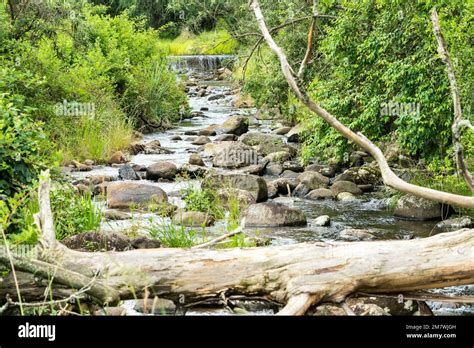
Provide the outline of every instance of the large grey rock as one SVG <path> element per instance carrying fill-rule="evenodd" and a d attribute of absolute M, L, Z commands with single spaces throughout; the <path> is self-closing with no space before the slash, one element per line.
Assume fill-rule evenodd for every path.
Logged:
<path fill-rule="evenodd" d="M 206 136 L 202 135 L 200 136 L 199 136 L 195 139 L 192 142 L 193 145 L 204 145 L 211 142 L 211 140 Z"/>
<path fill-rule="evenodd" d="M 147 168 L 146 175 L 147 180 L 153 180 L 166 179 L 170 180 L 174 179 L 178 171 L 176 165 L 170 162 L 162 161 L 163 162 L 158 162 L 151 165 Z"/>
<path fill-rule="evenodd" d="M 325 199 L 329 199 L 333 197 L 332 194 L 331 190 L 323 188 L 319 188 L 321 189 L 317 189 L 313 190 L 310 192 L 304 197 L 307 199 L 316 200 Z"/>
<path fill-rule="evenodd" d="M 135 171 L 130 165 L 126 164 L 120 168 L 119 169 L 119 178 L 122 180 L 139 180 L 139 177 Z"/>
<path fill-rule="evenodd" d="M 123 251 L 131 249 L 130 239 L 128 237 L 115 233 L 84 232 L 80 234 L 74 235 L 66 238 L 61 241 L 64 245 L 71 249 L 75 250 L 98 251 Z"/>
<path fill-rule="evenodd" d="M 304 172 L 297 177 L 296 180 L 297 184 L 304 184 L 310 191 L 315 189 L 322 188 L 326 188 L 329 183 L 329 179 L 318 172 L 308 171 L 309 172 Z"/>
<path fill-rule="evenodd" d="M 285 151 L 292 155 L 296 153 L 295 149 L 284 143 L 283 139 L 277 135 L 257 132 L 250 132 L 243 135 L 238 140 L 249 146 L 255 147 L 258 153 L 264 156 L 277 152 Z"/>
<path fill-rule="evenodd" d="M 277 151 L 279 152 L 275 152 L 271 153 L 264 157 L 264 160 L 272 162 L 281 163 L 282 163 L 289 160 L 291 158 L 291 154 L 287 151 Z"/>
<path fill-rule="evenodd" d="M 261 203 L 250 205 L 245 214 L 245 225 L 251 227 L 272 227 L 295 226 L 303 226 L 307 224 L 306 217 L 301 211 L 294 209 L 282 204 L 271 202 Z"/>
<path fill-rule="evenodd" d="M 191 155 L 188 162 L 189 162 L 190 165 L 204 166 L 205 165 L 203 160 L 201 156 L 198 154 L 191 154 Z"/>
<path fill-rule="evenodd" d="M 305 168 L 305 171 L 313 171 L 318 172 L 327 177 L 332 177 L 335 175 L 336 171 L 336 167 L 332 165 L 331 165 L 311 164 Z"/>
<path fill-rule="evenodd" d="M 304 126 L 301 124 L 299 124 L 295 126 L 286 134 L 289 142 L 301 142 L 302 140 L 302 135 L 304 131 Z"/>
<path fill-rule="evenodd" d="M 227 174 L 211 174 L 206 177 L 201 184 L 203 188 L 217 189 L 224 188 L 234 188 L 250 192 L 256 200 L 258 202 L 267 200 L 268 196 L 267 185 L 264 179 L 258 176 L 246 174 L 234 173 Z"/>
<path fill-rule="evenodd" d="M 433 220 L 440 220 L 444 217 L 446 217 L 449 209 L 443 208 L 441 204 L 437 202 L 430 201 L 425 199 L 416 197 L 411 195 L 405 195 L 398 200 L 394 213 L 395 216 L 403 219 L 412 220 L 426 221 Z"/>
<path fill-rule="evenodd" d="M 190 227 L 210 226 L 214 224 L 214 218 L 208 214 L 198 211 L 188 211 L 178 210 L 173 218 L 173 223 L 179 224 Z"/>
<path fill-rule="evenodd" d="M 334 182 L 343 181 L 350 181 L 358 185 L 370 184 L 374 185 L 381 184 L 382 182 L 381 174 L 379 169 L 375 167 L 370 167 L 366 166 L 362 167 L 349 168 L 343 173 L 337 176 L 334 180 Z"/>
<path fill-rule="evenodd" d="M 133 205 L 146 205 L 149 203 L 159 203 L 167 202 L 168 198 L 165 192 L 157 186 L 148 183 L 128 182 L 116 182 L 108 184 L 107 188 L 107 204 L 110 209 L 126 209 Z"/>
<path fill-rule="evenodd" d="M 243 116 L 237 115 L 236 116 L 232 116 L 228 119 L 219 127 L 218 128 L 218 132 L 221 133 L 231 134 L 239 136 L 247 132 L 248 131 L 249 123 L 248 118 Z"/>
<path fill-rule="evenodd" d="M 225 142 L 218 144 L 216 151 L 213 158 L 213 164 L 215 167 L 228 168 L 232 168 L 234 169 L 258 164 L 258 155 L 256 151 L 251 147 L 239 142 Z"/>
<path fill-rule="evenodd" d="M 335 182 L 331 188 L 332 193 L 334 197 L 337 197 L 340 193 L 345 192 L 351 193 L 351 194 L 355 196 L 360 195 L 363 193 L 361 189 L 354 183 L 349 181 L 337 181 L 339 182 Z"/>
<path fill-rule="evenodd" d="M 248 191 L 234 188 L 225 188 L 217 190 L 217 194 L 220 199 L 223 206 L 228 209 L 230 204 L 231 200 L 235 200 L 239 203 L 239 208 L 244 208 L 256 203 L 256 200 L 253 194 Z"/>
<path fill-rule="evenodd" d="M 375 235 L 374 235 L 370 232 L 367 230 L 355 229 L 345 229 L 339 233 L 339 239 L 346 241 L 368 241 L 376 239 Z"/>

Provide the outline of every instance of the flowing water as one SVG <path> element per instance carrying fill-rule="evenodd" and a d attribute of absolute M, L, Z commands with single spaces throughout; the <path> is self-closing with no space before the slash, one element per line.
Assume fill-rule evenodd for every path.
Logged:
<path fill-rule="evenodd" d="M 359 201 L 346 203 L 331 200 L 313 201 L 289 197 L 280 197 L 275 200 L 303 211 L 310 222 L 307 227 L 294 227 L 263 229 L 246 229 L 249 234 L 258 233 L 259 237 L 269 238 L 272 245 L 290 244 L 299 242 L 328 241 L 337 240 L 338 233 L 345 228 L 368 229 L 379 239 L 407 239 L 428 237 L 433 232 L 434 222 L 415 222 L 396 219 L 389 210 L 387 200 L 374 193 L 364 195 Z M 249 131 L 270 132 L 271 122 L 258 120 L 253 117 L 256 110 L 250 109 L 240 109 L 232 107 L 233 96 L 231 92 L 232 84 L 221 81 L 214 81 L 209 78 L 209 72 L 219 68 L 227 61 L 232 60 L 232 56 L 185 56 L 183 57 L 171 57 L 171 67 L 181 73 L 191 74 L 198 77 L 197 86 L 210 87 L 210 92 L 204 97 L 189 96 L 189 104 L 193 111 L 203 111 L 203 115 L 182 121 L 176 128 L 160 133 L 147 134 L 144 138 L 144 142 L 158 139 L 163 147 L 172 151 L 172 154 L 149 155 L 141 154 L 131 157 L 131 163 L 145 165 L 164 160 L 179 164 L 187 163 L 191 154 L 199 151 L 200 146 L 192 145 L 184 133 L 201 129 L 213 124 L 222 124 L 229 116 L 237 114 L 247 115 L 251 118 Z M 123 230 L 134 226 L 140 231 L 146 234 L 146 228 L 150 218 L 161 219 L 151 214 L 137 214 L 130 220 L 105 222 L 101 229 L 105 231 L 114 231 Z M 179 193 L 180 189 L 189 185 L 200 186 L 196 179 L 171 183 L 154 183 L 168 193 L 171 202 L 181 207 L 183 206 Z M 94 175 L 103 175 L 118 176 L 118 167 L 103 166 L 94 168 L 92 172 L 74 173 L 75 178 L 82 178 Z M 474 308 L 465 306 L 448 308 L 439 304 L 431 304 L 438 314 L 474 314 Z M 311 219 L 327 214 L 331 219 L 331 225 L 327 227 L 316 227 L 311 225 Z M 456 287 L 441 290 L 450 294 L 464 293 L 474 294 L 474 287 Z M 225 230 L 224 223 L 220 222 L 206 231 L 208 236 L 217 236 Z M 214 311 L 196 309 L 187 313 L 188 315 L 199 314 L 223 314 L 222 310 Z M 209 95 L 224 94 L 224 98 L 213 101 L 208 101 Z M 136 314 L 130 303 L 125 305 L 129 314 Z M 253 311 L 253 314 L 269 314 L 268 310 Z M 170 139 L 177 134 L 184 140 L 175 141 Z M 206 166 L 212 166 L 210 158 L 204 158 Z M 191 88 L 190 93 L 192 96 L 195 88 Z M 211 141 L 216 137 L 210 136 Z"/>

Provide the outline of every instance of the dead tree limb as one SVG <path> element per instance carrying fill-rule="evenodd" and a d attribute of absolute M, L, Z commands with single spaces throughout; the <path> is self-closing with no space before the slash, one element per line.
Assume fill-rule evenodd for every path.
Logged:
<path fill-rule="evenodd" d="M 316 25 L 318 14 L 318 0 L 313 0 L 313 15 L 311 21 L 310 27 L 308 33 L 307 47 L 305 55 L 301 63 L 298 73 L 298 78 L 302 78 L 307 65 L 312 56 L 313 47 L 313 43 L 316 35 Z"/>
<path fill-rule="evenodd" d="M 359 146 L 371 154 L 379 166 L 385 185 L 389 186 L 399 191 L 430 200 L 466 208 L 474 208 L 474 197 L 464 196 L 440 191 L 408 183 L 401 179 L 393 172 L 388 164 L 386 159 L 379 147 L 378 147 L 361 133 L 356 133 L 343 124 L 335 117 L 326 110 L 313 101 L 306 92 L 303 86 L 301 86 L 283 51 L 276 43 L 272 37 L 266 25 L 265 20 L 257 0 L 252 0 L 251 7 L 254 12 L 260 29 L 267 43 L 272 50 L 278 57 L 280 61 L 282 71 L 290 87 L 300 101 L 312 111 L 322 118 L 332 127 L 346 138 Z"/>
<path fill-rule="evenodd" d="M 445 64 L 447 68 L 449 82 L 453 101 L 454 111 L 454 119 L 452 127 L 453 141 L 454 150 L 458 172 L 464 179 L 471 191 L 474 193 L 474 182 L 472 176 L 467 167 L 464 158 L 464 153 L 461 142 L 461 124 L 463 120 L 462 115 L 462 111 L 459 93 L 453 65 L 443 36 L 439 22 L 438 14 L 435 8 L 431 11 L 431 19 L 433 27 L 433 31 L 438 43 L 438 52 L 442 60 Z"/>

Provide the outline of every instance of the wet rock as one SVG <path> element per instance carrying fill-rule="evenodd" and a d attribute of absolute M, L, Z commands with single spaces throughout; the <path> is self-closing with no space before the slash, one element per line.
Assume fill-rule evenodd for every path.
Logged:
<path fill-rule="evenodd" d="M 291 154 L 287 151 L 280 151 L 272 153 L 271 153 L 267 155 L 264 159 L 264 160 L 272 162 L 281 163 L 282 163 L 289 160 L 291 158 Z"/>
<path fill-rule="evenodd" d="M 153 299 L 149 299 L 145 300 L 145 299 L 136 300 L 134 308 L 136 311 L 144 314 L 165 315 L 169 315 L 174 314 L 176 310 L 176 306 L 173 301 L 156 297 Z"/>
<path fill-rule="evenodd" d="M 367 184 L 363 185 L 357 185 L 359 189 L 363 192 L 372 192 L 374 190 L 374 186 L 370 184 Z"/>
<path fill-rule="evenodd" d="M 187 175 L 191 178 L 200 178 L 205 176 L 210 170 L 211 169 L 204 166 L 200 166 L 188 164 L 184 164 L 179 167 L 178 172 L 181 174 Z"/>
<path fill-rule="evenodd" d="M 134 249 L 156 249 L 161 247 L 161 242 L 155 239 L 151 239 L 146 237 L 138 237 L 140 238 L 136 238 L 131 241 L 131 244 Z"/>
<path fill-rule="evenodd" d="M 332 193 L 334 197 L 337 197 L 340 193 L 345 192 L 351 193 L 351 194 L 355 196 L 360 195 L 363 193 L 361 189 L 355 184 L 353 182 L 347 181 L 338 181 L 333 184 L 331 188 Z"/>
<path fill-rule="evenodd" d="M 74 171 L 84 172 L 91 171 L 93 170 L 92 166 L 86 165 L 74 160 L 71 161 L 71 162 L 74 169 L 75 169 Z"/>
<path fill-rule="evenodd" d="M 170 139 L 170 140 L 175 141 L 182 141 L 182 137 L 178 135 L 174 135 L 176 136 L 172 136 Z"/>
<path fill-rule="evenodd" d="M 436 232 L 440 233 L 443 232 L 450 232 L 455 231 L 466 228 L 474 228 L 474 219 L 471 218 L 467 216 L 462 217 L 454 218 L 453 218 L 437 223 L 435 227 L 436 228 Z"/>
<path fill-rule="evenodd" d="M 107 191 L 107 186 L 110 184 L 107 182 L 103 182 L 105 183 L 101 183 L 94 186 L 93 191 L 93 195 L 95 196 L 106 195 Z"/>
<path fill-rule="evenodd" d="M 246 167 L 251 165 L 258 164 L 258 155 L 255 150 L 248 146 L 242 143 L 238 142 L 225 142 L 218 144 L 212 144 L 216 146 L 216 152 L 213 158 L 213 166 L 217 167 L 237 169 L 236 168 Z"/>
<path fill-rule="evenodd" d="M 122 164 L 127 162 L 127 160 L 125 156 L 121 151 L 116 151 L 111 157 L 108 162 L 109 165 L 116 164 Z"/>
<path fill-rule="evenodd" d="M 350 307 L 357 316 L 385 316 L 389 315 L 384 309 L 379 306 L 375 304 L 358 303 Z"/>
<path fill-rule="evenodd" d="M 313 190 L 306 195 L 305 198 L 307 199 L 314 200 L 329 199 L 333 198 L 331 190 L 323 188 L 319 188 L 321 189 L 317 189 Z"/>
<path fill-rule="evenodd" d="M 290 155 L 296 155 L 296 150 L 288 145 L 284 143 L 282 138 L 277 136 L 278 135 L 256 132 L 250 132 L 243 135 L 238 140 L 249 146 L 255 147 L 258 153 L 264 156 L 273 153 L 282 151 L 286 151 L 290 153 Z"/>
<path fill-rule="evenodd" d="M 153 180 L 166 179 L 171 180 L 175 178 L 177 173 L 177 169 L 176 165 L 170 162 L 162 161 L 153 164 L 147 167 L 146 176 L 148 180 Z"/>
<path fill-rule="evenodd" d="M 213 101 L 225 98 L 225 95 L 223 94 L 216 94 L 212 95 L 208 97 L 208 101 Z"/>
<path fill-rule="evenodd" d="M 218 132 L 221 133 L 232 134 L 238 136 L 239 136 L 247 132 L 248 132 L 249 122 L 247 117 L 243 116 L 235 115 L 237 116 L 232 116 L 228 119 L 218 128 Z"/>
<path fill-rule="evenodd" d="M 251 165 L 243 168 L 239 170 L 237 171 L 244 174 L 249 174 L 261 176 L 265 169 L 266 169 L 267 165 L 266 163 L 263 163 L 259 164 Z"/>
<path fill-rule="evenodd" d="M 300 174 L 300 173 L 290 170 L 286 169 L 281 175 L 282 178 L 289 178 L 296 179 Z"/>
<path fill-rule="evenodd" d="M 128 180 L 132 181 L 133 180 L 139 180 L 139 177 L 135 171 L 130 165 L 126 164 L 123 167 L 119 168 L 119 179 L 122 180 Z"/>
<path fill-rule="evenodd" d="M 300 173 L 304 171 L 304 167 L 297 162 L 291 161 L 286 161 L 283 163 L 283 167 L 284 171 L 290 171 L 298 173 Z"/>
<path fill-rule="evenodd" d="M 196 211 L 188 211 L 178 210 L 176 214 L 174 215 L 173 220 L 174 223 L 179 224 L 190 227 L 210 226 L 214 224 L 214 218 L 208 214 L 202 212 Z"/>
<path fill-rule="evenodd" d="M 299 142 L 302 140 L 301 138 L 304 131 L 304 127 L 302 124 L 298 124 L 292 128 L 291 129 L 287 134 L 287 138 L 289 142 Z"/>
<path fill-rule="evenodd" d="M 449 207 L 443 206 L 439 203 L 420 198 L 410 195 L 405 195 L 398 200 L 394 213 L 395 216 L 403 219 L 412 220 L 426 221 L 433 220 L 440 220 L 444 217 L 447 217 L 449 212 Z"/>
<path fill-rule="evenodd" d="M 202 107 L 201 106 L 200 111 L 209 111 L 209 108 L 207 107 Z"/>
<path fill-rule="evenodd" d="M 349 168 L 343 173 L 337 176 L 334 180 L 334 182 L 343 181 L 350 181 L 358 185 L 370 184 L 373 185 L 381 184 L 382 180 L 380 172 L 378 168 L 373 167 L 369 167 L 365 167 Z"/>
<path fill-rule="evenodd" d="M 107 204 L 109 208 L 116 209 L 126 209 L 133 205 L 146 205 L 150 203 L 155 203 L 160 204 L 168 201 L 166 193 L 159 187 L 148 183 L 128 182 L 117 182 L 107 185 Z"/>
<path fill-rule="evenodd" d="M 198 133 L 199 136 L 212 136 L 216 135 L 216 131 L 217 125 L 215 124 L 211 124 L 213 125 L 210 125 L 204 129 L 200 130 Z M 203 144 L 197 144 L 200 145 L 205 145 Z"/>
<path fill-rule="evenodd" d="M 108 209 L 103 212 L 104 216 L 107 220 L 115 220 L 113 221 L 120 220 L 127 220 L 132 218 L 132 216 L 127 212 L 122 211 L 118 210 Z"/>
<path fill-rule="evenodd" d="M 226 188 L 224 189 L 220 189 L 216 192 L 221 201 L 224 207 L 229 208 L 229 200 L 237 200 L 240 209 L 245 208 L 252 204 L 256 203 L 255 197 L 248 191 L 232 188 Z"/>
<path fill-rule="evenodd" d="M 374 235 L 370 232 L 368 230 L 356 229 L 344 229 L 339 233 L 339 237 L 338 239 L 346 241 L 368 241 L 376 239 L 375 235 Z"/>
<path fill-rule="evenodd" d="M 132 155 L 136 155 L 144 152 L 146 147 L 144 143 L 140 142 L 133 142 L 129 145 L 128 150 L 129 154 Z"/>
<path fill-rule="evenodd" d="M 135 172 L 146 172 L 146 166 L 141 164 L 131 164 L 131 166 Z"/>
<path fill-rule="evenodd" d="M 360 309 L 364 310 L 364 305 L 375 305 L 382 309 L 386 314 L 384 315 L 401 316 L 412 316 L 418 311 L 419 307 L 416 301 L 408 300 L 401 301 L 397 298 L 373 297 L 362 297 L 358 298 L 347 298 L 346 302 L 349 306 L 356 314 L 361 313 Z M 381 313 L 378 309 L 376 310 Z"/>
<path fill-rule="evenodd" d="M 231 141 L 236 141 L 238 140 L 238 136 L 234 134 L 223 134 L 221 135 L 216 137 L 215 140 L 216 142 Z"/>
<path fill-rule="evenodd" d="M 193 145 L 203 145 L 213 142 L 206 136 L 199 136 L 193 141 L 192 142 Z"/>
<path fill-rule="evenodd" d="M 288 133 L 291 129 L 291 127 L 280 127 L 273 131 L 274 134 L 280 135 L 284 135 Z"/>
<path fill-rule="evenodd" d="M 96 175 L 88 178 L 89 182 L 93 185 L 97 185 L 105 182 L 109 182 L 113 181 L 114 178 L 110 177 L 112 176 L 100 175 Z"/>
<path fill-rule="evenodd" d="M 325 165 L 315 164 L 311 164 L 305 168 L 305 171 L 312 171 L 317 172 L 327 177 L 332 177 L 335 175 L 336 171 L 336 167 L 331 165 Z"/>
<path fill-rule="evenodd" d="M 190 158 L 189 159 L 189 164 L 192 165 L 203 166 L 205 165 L 203 160 L 201 156 L 198 154 L 191 154 Z"/>
<path fill-rule="evenodd" d="M 355 201 L 358 199 L 352 193 L 348 192 L 340 192 L 336 197 L 338 201 L 345 202 L 350 202 Z"/>
<path fill-rule="evenodd" d="M 203 188 L 217 189 L 222 188 L 234 188 L 250 192 L 256 200 L 258 202 L 265 201 L 268 196 L 267 185 L 264 179 L 258 176 L 245 174 L 236 173 L 231 173 L 227 174 L 212 174 L 206 177 L 201 184 Z"/>
<path fill-rule="evenodd" d="M 319 216 L 319 217 L 311 221 L 311 225 L 313 226 L 324 227 L 329 226 L 331 221 L 329 216 L 325 215 L 321 216 Z"/>
<path fill-rule="evenodd" d="M 191 136 L 196 136 L 199 134 L 197 133 L 199 132 L 195 131 L 187 130 L 189 131 L 185 131 L 184 134 L 184 135 Z"/>
<path fill-rule="evenodd" d="M 288 195 L 290 189 L 291 193 L 296 187 L 297 186 L 296 179 L 292 178 L 286 178 L 282 177 L 278 179 L 277 179 L 272 182 L 277 188 L 279 194 Z"/>
<path fill-rule="evenodd" d="M 308 171 L 310 172 L 305 172 L 299 175 L 296 179 L 297 184 L 302 184 L 306 186 L 310 191 L 315 189 L 322 188 L 326 188 L 329 183 L 329 179 L 321 174 L 317 172 L 316 172 Z"/>
<path fill-rule="evenodd" d="M 307 195 L 311 190 L 309 187 L 304 184 L 298 184 L 294 190 L 293 192 L 293 196 L 298 197 L 303 197 Z"/>
<path fill-rule="evenodd" d="M 245 215 L 246 227 L 272 227 L 295 226 L 305 226 L 307 222 L 305 216 L 301 211 L 294 209 L 282 204 L 271 202 L 261 203 L 250 205 L 246 211 Z"/>
<path fill-rule="evenodd" d="M 283 166 L 277 163 L 271 163 L 266 166 L 264 174 L 267 175 L 272 176 L 276 176 L 280 175 L 283 171 Z"/>
<path fill-rule="evenodd" d="M 91 251 L 123 251 L 131 249 L 129 238 L 115 233 L 105 233 L 89 232 L 85 232 L 80 234 L 68 237 L 62 240 L 62 243 L 69 248 L 74 250 Z"/>
<path fill-rule="evenodd" d="M 272 199 L 278 196 L 278 187 L 275 183 L 271 182 L 268 182 L 267 184 L 268 198 Z"/>
<path fill-rule="evenodd" d="M 84 164 L 87 166 L 94 166 L 95 162 L 93 160 L 87 159 L 84 161 Z"/>

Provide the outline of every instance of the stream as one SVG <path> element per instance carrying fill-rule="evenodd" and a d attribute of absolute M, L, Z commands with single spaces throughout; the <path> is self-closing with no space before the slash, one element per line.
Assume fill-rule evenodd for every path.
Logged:
<path fill-rule="evenodd" d="M 388 208 L 388 200 L 377 192 L 365 194 L 358 200 L 351 202 L 343 202 L 332 200 L 312 200 L 290 197 L 277 197 L 276 201 L 303 211 L 310 223 L 305 227 L 297 227 L 245 229 L 246 233 L 250 235 L 258 233 L 259 237 L 270 239 L 270 245 L 292 244 L 301 242 L 332 241 L 337 239 L 338 232 L 346 228 L 368 229 L 379 239 L 407 239 L 428 237 L 432 232 L 436 222 L 425 222 L 407 221 L 396 219 Z M 257 120 L 254 116 L 257 110 L 250 108 L 237 108 L 232 106 L 235 97 L 232 93 L 232 85 L 228 82 L 209 78 L 213 71 L 221 67 L 223 61 L 233 58 L 229 56 L 189 56 L 171 58 L 171 67 L 180 73 L 189 75 L 192 82 L 195 78 L 197 86 L 208 88 L 208 94 L 202 97 L 195 95 L 196 87 L 189 87 L 189 105 L 193 111 L 202 112 L 202 115 L 180 121 L 179 126 L 164 132 L 144 135 L 143 143 L 159 139 L 161 147 L 173 151 L 169 154 L 139 154 L 130 158 L 131 163 L 139 165 L 148 166 L 156 162 L 165 160 L 178 165 L 187 163 L 191 154 L 201 152 L 202 146 L 192 145 L 185 133 L 197 131 L 213 124 L 221 124 L 232 115 L 247 115 L 250 119 L 249 131 L 269 133 L 275 128 L 274 121 Z M 135 227 L 140 233 L 146 234 L 146 226 L 150 218 L 155 220 L 164 219 L 150 213 L 144 214 L 134 213 L 132 219 L 117 221 L 104 221 L 101 227 L 102 232 L 121 231 Z M 170 202 L 180 207 L 184 206 L 180 196 L 180 190 L 189 185 L 199 188 L 199 182 L 194 179 L 174 182 L 158 183 L 149 182 L 160 187 L 168 194 Z M 435 314 L 446 315 L 474 314 L 473 306 L 458 306 L 436 303 L 429 303 Z M 118 166 L 95 166 L 92 171 L 71 173 L 78 179 L 101 175 L 118 177 Z M 220 308 L 196 308 L 187 312 L 186 315 L 221 315 L 230 314 L 227 310 Z M 474 286 L 465 286 L 432 291 L 452 294 L 474 294 Z M 328 215 L 332 221 L 329 227 L 313 226 L 310 221 L 322 215 Z M 215 226 L 209 228 L 206 232 L 209 236 L 217 236 L 225 230 L 225 222 L 217 222 Z M 126 301 L 124 305 L 129 315 L 140 314 L 133 309 L 133 301 Z M 270 309 L 251 310 L 252 314 L 268 315 L 274 313 Z M 212 167 L 211 158 L 202 155 L 206 166 Z M 209 101 L 208 97 L 219 94 L 225 95 L 221 99 Z M 171 140 L 176 136 L 180 136 L 183 140 Z M 217 136 L 208 136 L 213 141 Z M 98 201 L 99 206 L 105 204 Z M 263 177 L 268 180 L 273 177 Z M 223 172 L 228 170 L 218 169 Z"/>

